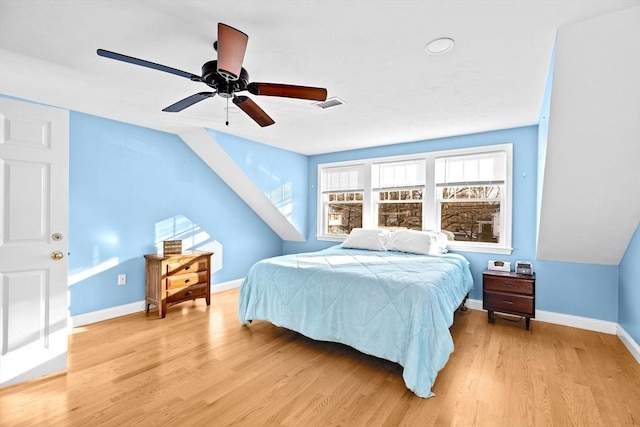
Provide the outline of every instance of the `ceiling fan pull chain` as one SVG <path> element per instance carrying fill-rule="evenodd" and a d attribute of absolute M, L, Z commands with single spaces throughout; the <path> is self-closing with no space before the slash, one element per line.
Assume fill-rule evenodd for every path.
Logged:
<path fill-rule="evenodd" d="M 227 106 L 226 111 L 226 126 L 229 126 L 229 122 L 228 118 L 229 114 L 229 106 L 228 104 L 229 98 L 226 98 L 226 102 Z"/>

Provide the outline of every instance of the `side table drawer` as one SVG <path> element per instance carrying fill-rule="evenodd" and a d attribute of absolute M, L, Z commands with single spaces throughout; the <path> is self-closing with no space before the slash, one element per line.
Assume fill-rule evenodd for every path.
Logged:
<path fill-rule="evenodd" d="M 485 290 L 489 291 L 506 292 L 510 292 L 529 295 L 533 296 L 534 293 L 533 288 L 533 281 L 524 279 L 492 276 L 486 275 L 483 280 Z"/>
<path fill-rule="evenodd" d="M 203 271 L 208 270 L 209 266 L 208 259 L 204 258 L 196 259 L 193 260 L 189 259 L 178 258 L 170 261 L 167 265 L 168 274 L 176 274 L 191 273 Z"/>
<path fill-rule="evenodd" d="M 530 315 L 534 316 L 534 302 L 533 297 L 497 292 L 485 292 L 483 296 L 483 304 L 485 308 L 489 307 L 493 310 L 498 311 L 513 312 Z"/>
<path fill-rule="evenodd" d="M 174 293 L 169 293 L 166 299 L 168 305 L 187 300 L 204 297 L 206 296 L 206 284 L 200 284 L 180 289 Z"/>
<path fill-rule="evenodd" d="M 182 287 L 194 285 L 200 283 L 206 283 L 207 279 L 208 271 L 204 271 L 200 272 L 180 274 L 168 276 L 167 279 L 167 289 L 182 288 Z"/>

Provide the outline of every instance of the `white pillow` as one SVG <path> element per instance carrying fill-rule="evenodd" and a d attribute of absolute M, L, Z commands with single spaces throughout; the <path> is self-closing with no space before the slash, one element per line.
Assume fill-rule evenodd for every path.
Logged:
<path fill-rule="evenodd" d="M 369 250 L 384 251 L 386 250 L 385 246 L 387 241 L 387 238 L 390 233 L 386 230 L 382 229 L 371 229 L 353 228 L 350 233 L 342 244 L 344 248 L 364 249 Z"/>
<path fill-rule="evenodd" d="M 446 243 L 447 239 L 446 234 L 434 231 L 402 230 L 397 230 L 391 234 L 386 244 L 386 249 L 390 251 L 395 251 L 427 255 L 447 253 Z"/>
<path fill-rule="evenodd" d="M 446 233 L 439 231 L 427 230 L 423 232 L 429 234 L 432 238 L 431 243 L 431 247 L 430 254 L 436 254 L 447 253 L 448 251 L 447 247 L 449 239 L 449 237 Z"/>

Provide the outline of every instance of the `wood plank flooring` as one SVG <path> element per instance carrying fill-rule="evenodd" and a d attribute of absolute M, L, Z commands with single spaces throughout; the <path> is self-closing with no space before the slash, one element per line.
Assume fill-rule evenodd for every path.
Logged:
<path fill-rule="evenodd" d="M 359 353 L 347 346 L 310 340 L 298 334 L 257 320 L 248 327 L 240 326 L 236 317 L 237 289 L 213 295 L 210 308 L 200 300 L 170 307 L 166 319 L 158 319 L 157 312 L 139 313 L 74 329 L 70 339 L 68 372 L 0 390 L 0 426 L 127 426 L 131 425 L 196 426 L 506 426 L 640 426 L 640 366 L 615 336 L 532 321 L 531 332 L 524 331 L 523 321 L 517 323 L 498 318 L 495 325 L 488 324 L 484 311 L 458 312 L 452 330 L 456 349 L 434 383 L 435 398 L 421 399 L 405 388 L 400 365 Z"/>

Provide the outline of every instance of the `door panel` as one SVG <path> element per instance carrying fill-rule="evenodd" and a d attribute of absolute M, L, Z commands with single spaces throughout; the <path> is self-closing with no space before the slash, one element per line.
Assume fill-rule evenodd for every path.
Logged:
<path fill-rule="evenodd" d="M 43 187 L 43 183 L 48 181 L 50 175 L 47 164 L 6 161 L 3 165 L 5 169 L 5 185 L 4 192 L 7 196 L 9 205 L 8 217 L 4 223 L 7 239 L 4 243 L 8 245 L 18 245 L 31 241 L 46 242 L 46 229 L 49 224 L 46 217 L 47 211 L 45 204 L 50 197 L 48 188 Z"/>
<path fill-rule="evenodd" d="M 5 281 L 3 285 L 4 297 L 3 295 L 4 309 L 12 321 L 4 323 L 5 329 L 3 333 L 2 354 L 17 350 L 32 343 L 38 347 L 47 348 L 46 338 L 48 334 L 42 332 L 47 323 L 42 315 L 48 311 L 46 307 L 48 303 L 46 297 L 48 287 L 45 270 L 10 273 L 4 275 Z"/>
<path fill-rule="evenodd" d="M 2 206 L 0 213 L 0 387 L 61 370 L 66 368 L 68 302 L 67 287 L 68 146 L 68 111 L 2 98 L 0 98 L 0 202 Z M 59 233 L 63 238 L 53 238 L 53 233 Z M 61 256 L 53 257 L 58 252 Z"/>

